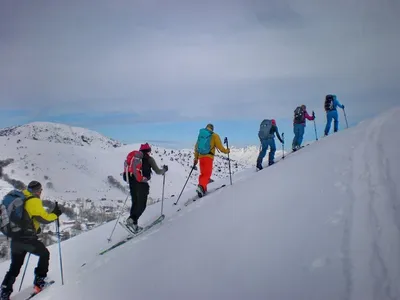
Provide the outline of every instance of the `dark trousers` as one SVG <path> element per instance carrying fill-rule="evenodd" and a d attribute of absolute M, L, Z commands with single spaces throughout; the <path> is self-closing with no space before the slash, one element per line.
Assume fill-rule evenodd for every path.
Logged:
<path fill-rule="evenodd" d="M 130 212 L 130 217 L 133 220 L 134 224 L 137 224 L 138 220 L 145 210 L 147 205 L 147 201 L 149 193 L 149 184 L 147 183 L 141 183 L 137 182 L 134 178 L 130 177 L 129 184 L 132 204 Z"/>
<path fill-rule="evenodd" d="M 35 269 L 35 276 L 46 277 L 48 270 L 50 256 L 49 252 L 43 243 L 37 239 L 11 239 L 11 264 L 9 270 L 6 275 L 3 281 L 2 285 L 2 289 L 7 290 L 11 292 L 13 291 L 13 285 L 16 279 L 20 272 L 21 267 L 23 266 L 25 257 L 28 252 L 34 255 L 39 256 L 39 260 L 36 268 Z"/>

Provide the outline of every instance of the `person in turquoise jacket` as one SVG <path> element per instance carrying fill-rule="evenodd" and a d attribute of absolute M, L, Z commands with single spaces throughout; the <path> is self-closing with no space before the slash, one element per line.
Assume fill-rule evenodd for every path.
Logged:
<path fill-rule="evenodd" d="M 325 99 L 325 110 L 327 114 L 327 121 L 325 129 L 325 135 L 326 137 L 329 133 L 332 121 L 333 119 L 334 121 L 334 132 L 338 131 L 339 124 L 339 120 L 338 116 L 337 107 L 344 109 L 344 105 L 339 102 L 336 95 L 327 95 Z"/>

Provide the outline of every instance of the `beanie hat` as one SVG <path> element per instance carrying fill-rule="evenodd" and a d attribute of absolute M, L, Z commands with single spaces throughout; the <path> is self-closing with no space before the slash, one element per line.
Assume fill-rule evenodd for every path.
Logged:
<path fill-rule="evenodd" d="M 271 123 L 273 124 L 271 125 L 276 125 L 276 120 L 274 119 L 272 119 Z"/>
<path fill-rule="evenodd" d="M 151 148 L 149 144 L 147 143 L 143 144 L 142 143 L 139 150 L 143 152 L 151 152 Z"/>
<path fill-rule="evenodd" d="M 28 190 L 32 192 L 37 192 L 41 190 L 42 188 L 42 184 L 37 181 L 31 181 L 28 185 Z"/>
<path fill-rule="evenodd" d="M 213 124 L 209 123 L 210 124 L 207 124 L 206 128 L 211 129 L 209 130 L 214 131 L 214 127 Z"/>

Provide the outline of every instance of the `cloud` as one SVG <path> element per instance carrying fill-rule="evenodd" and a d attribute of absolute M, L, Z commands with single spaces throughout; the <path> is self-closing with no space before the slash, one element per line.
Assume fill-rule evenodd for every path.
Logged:
<path fill-rule="evenodd" d="M 0 105 L 5 109 L 28 109 L 32 118 L 67 116 L 78 114 L 96 115 L 91 122 L 102 121 L 108 113 L 115 119 L 111 122 L 153 121 L 155 114 L 166 121 L 216 117 L 231 118 L 259 116 L 266 111 L 276 117 L 290 115 L 295 105 L 305 102 L 320 107 L 323 96 L 334 91 L 345 101 L 355 101 L 356 94 L 373 100 L 383 89 L 391 92 L 386 103 L 392 103 L 393 94 L 400 93 L 397 82 L 400 71 L 398 51 L 400 45 L 399 20 L 399 3 L 390 0 L 354 2 L 345 1 L 289 0 L 256 0 L 186 1 L 182 0 L 112 1 L 98 0 L 96 4 L 74 0 L 65 3 L 53 2 L 3 3 L 0 13 Z M 374 110 L 377 103 L 370 100 L 370 110 Z"/>

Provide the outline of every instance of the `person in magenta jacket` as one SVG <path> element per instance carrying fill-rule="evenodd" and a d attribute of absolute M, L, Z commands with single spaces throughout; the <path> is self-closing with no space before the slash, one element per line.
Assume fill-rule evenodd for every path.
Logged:
<path fill-rule="evenodd" d="M 294 132 L 295 136 L 293 140 L 292 146 L 292 150 L 294 151 L 298 150 L 301 146 L 302 143 L 305 130 L 306 123 L 306 119 L 312 121 L 315 119 L 315 115 L 314 110 L 311 117 L 306 110 L 306 106 L 304 104 L 298 107 L 297 107 L 295 111 L 294 112 L 294 122 L 293 120 L 294 128 Z"/>

